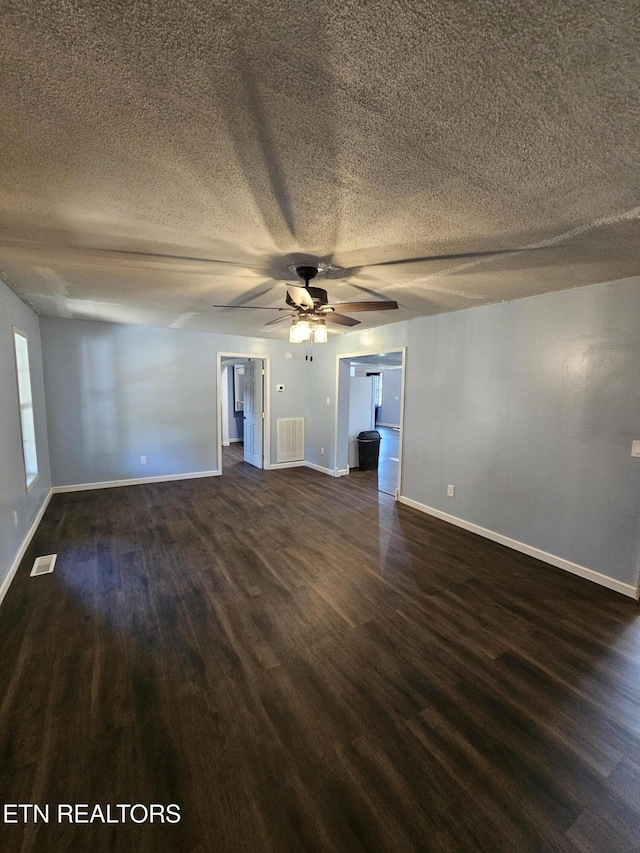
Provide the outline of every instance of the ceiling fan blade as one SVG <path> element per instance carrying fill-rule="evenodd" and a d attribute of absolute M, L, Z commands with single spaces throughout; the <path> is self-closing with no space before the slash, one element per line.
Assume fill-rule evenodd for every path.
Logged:
<path fill-rule="evenodd" d="M 128 256 L 136 256 L 144 258 L 158 259 L 177 260 L 191 262 L 210 263 L 228 266 L 241 267 L 249 267 L 252 265 L 238 262 L 233 262 L 219 259 L 158 253 L 128 250 L 96 248 L 96 249 L 89 248 L 85 251 Z"/>
<path fill-rule="evenodd" d="M 328 312 L 329 313 L 323 314 L 323 318 L 328 322 L 346 326 L 354 326 L 360 324 L 361 321 L 339 314 Z"/>
<path fill-rule="evenodd" d="M 292 317 L 296 316 L 295 312 L 291 312 L 266 323 L 265 326 L 270 326 L 288 320 Z"/>
<path fill-rule="evenodd" d="M 322 307 L 326 308 L 339 309 L 340 311 L 351 312 L 367 311 L 390 310 L 398 309 L 397 301 L 385 300 L 380 301 L 337 303 L 331 304 Z"/>
<path fill-rule="evenodd" d="M 218 308 L 235 309 L 267 310 L 278 311 L 283 311 L 287 309 L 282 308 L 278 308 L 267 306 L 261 306 L 239 305 L 224 305 L 214 304 L 210 307 Z"/>
<path fill-rule="evenodd" d="M 444 261 L 495 255 L 514 254 L 534 250 L 531 248 L 524 247 L 522 248 L 486 251 L 437 255 L 394 260 L 371 264 L 364 264 L 358 267 L 349 268 L 349 272 L 354 272 L 360 269 L 391 265 L 398 265 L 434 261 Z"/>
<path fill-rule="evenodd" d="M 313 309 L 314 305 L 313 299 L 306 287 L 301 287 L 292 292 L 288 290 L 286 300 L 287 304 L 294 306 Z"/>
<path fill-rule="evenodd" d="M 164 260 L 176 260 L 190 262 L 211 263 L 220 265 L 249 268 L 260 268 L 247 263 L 235 262 L 212 258 L 182 255 L 109 248 L 85 246 L 79 246 L 71 244 L 59 244 L 52 242 L 7 238 L 0 236 L 0 244 L 12 248 L 38 249 L 47 250 L 51 249 L 74 252 L 80 254 L 104 255 L 130 257 L 135 257 Z"/>

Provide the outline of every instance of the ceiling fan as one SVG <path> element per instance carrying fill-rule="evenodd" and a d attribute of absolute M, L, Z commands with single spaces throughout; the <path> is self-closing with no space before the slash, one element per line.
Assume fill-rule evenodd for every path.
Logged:
<path fill-rule="evenodd" d="M 360 323 L 342 313 L 398 309 L 395 301 L 330 303 L 326 290 L 309 284 L 316 276 L 321 279 L 348 279 L 366 270 L 390 266 L 407 266 L 415 264 L 515 255 L 540 250 L 536 246 L 408 257 L 344 267 L 336 264 L 331 256 L 318 259 L 297 252 L 284 257 L 254 257 L 247 261 L 225 257 L 232 247 L 226 247 L 221 253 L 223 257 L 207 257 L 178 246 L 172 251 L 156 251 L 157 244 L 144 249 L 126 241 L 116 247 L 92 245 L 95 234 L 72 234 L 67 230 L 39 229 L 34 232 L 5 227 L 0 229 L 0 258 L 5 251 L 21 254 L 37 252 L 59 254 L 62 259 L 87 263 L 120 267 L 153 265 L 154 270 L 161 263 L 169 273 L 180 273 L 184 270 L 191 274 L 198 269 L 222 272 L 230 278 L 242 277 L 246 270 L 254 270 L 267 278 L 234 305 L 214 305 L 215 308 L 239 308 L 279 311 L 284 315 L 266 324 L 267 326 L 292 319 L 291 341 L 312 339 L 319 342 L 325 339 L 327 323 L 349 327 Z M 286 299 L 286 307 L 276 308 L 247 304 L 251 299 L 263 295 L 281 283 L 289 288 Z M 378 295 L 356 281 L 349 281 L 351 286 L 373 296 Z"/>
<path fill-rule="evenodd" d="M 328 338 L 326 322 L 349 327 L 360 324 L 360 320 L 354 319 L 336 311 L 347 311 L 351 313 L 363 311 L 393 310 L 398 309 L 397 301 L 385 300 L 358 302 L 329 303 L 327 291 L 318 287 L 312 287 L 308 284 L 318 275 L 318 266 L 300 265 L 295 268 L 296 273 L 304 284 L 287 291 L 286 300 L 287 308 L 273 308 L 266 306 L 212 305 L 216 308 L 263 310 L 272 310 L 285 313 L 264 325 L 270 326 L 292 319 L 289 341 L 295 343 L 311 340 L 316 343 L 326 343 Z"/>

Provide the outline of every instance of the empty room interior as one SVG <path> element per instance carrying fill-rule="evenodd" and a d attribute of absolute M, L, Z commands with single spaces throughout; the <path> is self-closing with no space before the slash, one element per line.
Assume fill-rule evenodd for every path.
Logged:
<path fill-rule="evenodd" d="M 0 26 L 0 849 L 10 851 L 110 851 L 210 853 L 364 851 L 627 853 L 640 850 L 640 16 L 637 1 L 317 3 L 114 0 L 16 2 L 7 5 Z"/>

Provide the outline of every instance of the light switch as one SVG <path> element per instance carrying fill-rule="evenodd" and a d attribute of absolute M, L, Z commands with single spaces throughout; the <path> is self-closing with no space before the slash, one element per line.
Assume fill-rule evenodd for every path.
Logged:
<path fill-rule="evenodd" d="M 632 442 L 632 446 L 631 455 L 635 457 L 640 457 L 640 440 L 633 440 Z"/>

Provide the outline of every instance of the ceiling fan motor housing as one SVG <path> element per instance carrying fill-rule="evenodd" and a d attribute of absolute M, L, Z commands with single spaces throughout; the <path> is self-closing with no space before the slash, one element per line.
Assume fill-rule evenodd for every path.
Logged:
<path fill-rule="evenodd" d="M 313 300 L 321 305 L 326 305 L 328 302 L 328 295 L 327 291 L 321 288 L 317 287 L 306 287 Z"/>
<path fill-rule="evenodd" d="M 314 266 L 301 265 L 301 266 L 296 267 L 296 272 L 299 277 L 304 280 L 308 288 L 309 281 L 316 277 L 318 273 L 318 268 Z"/>

